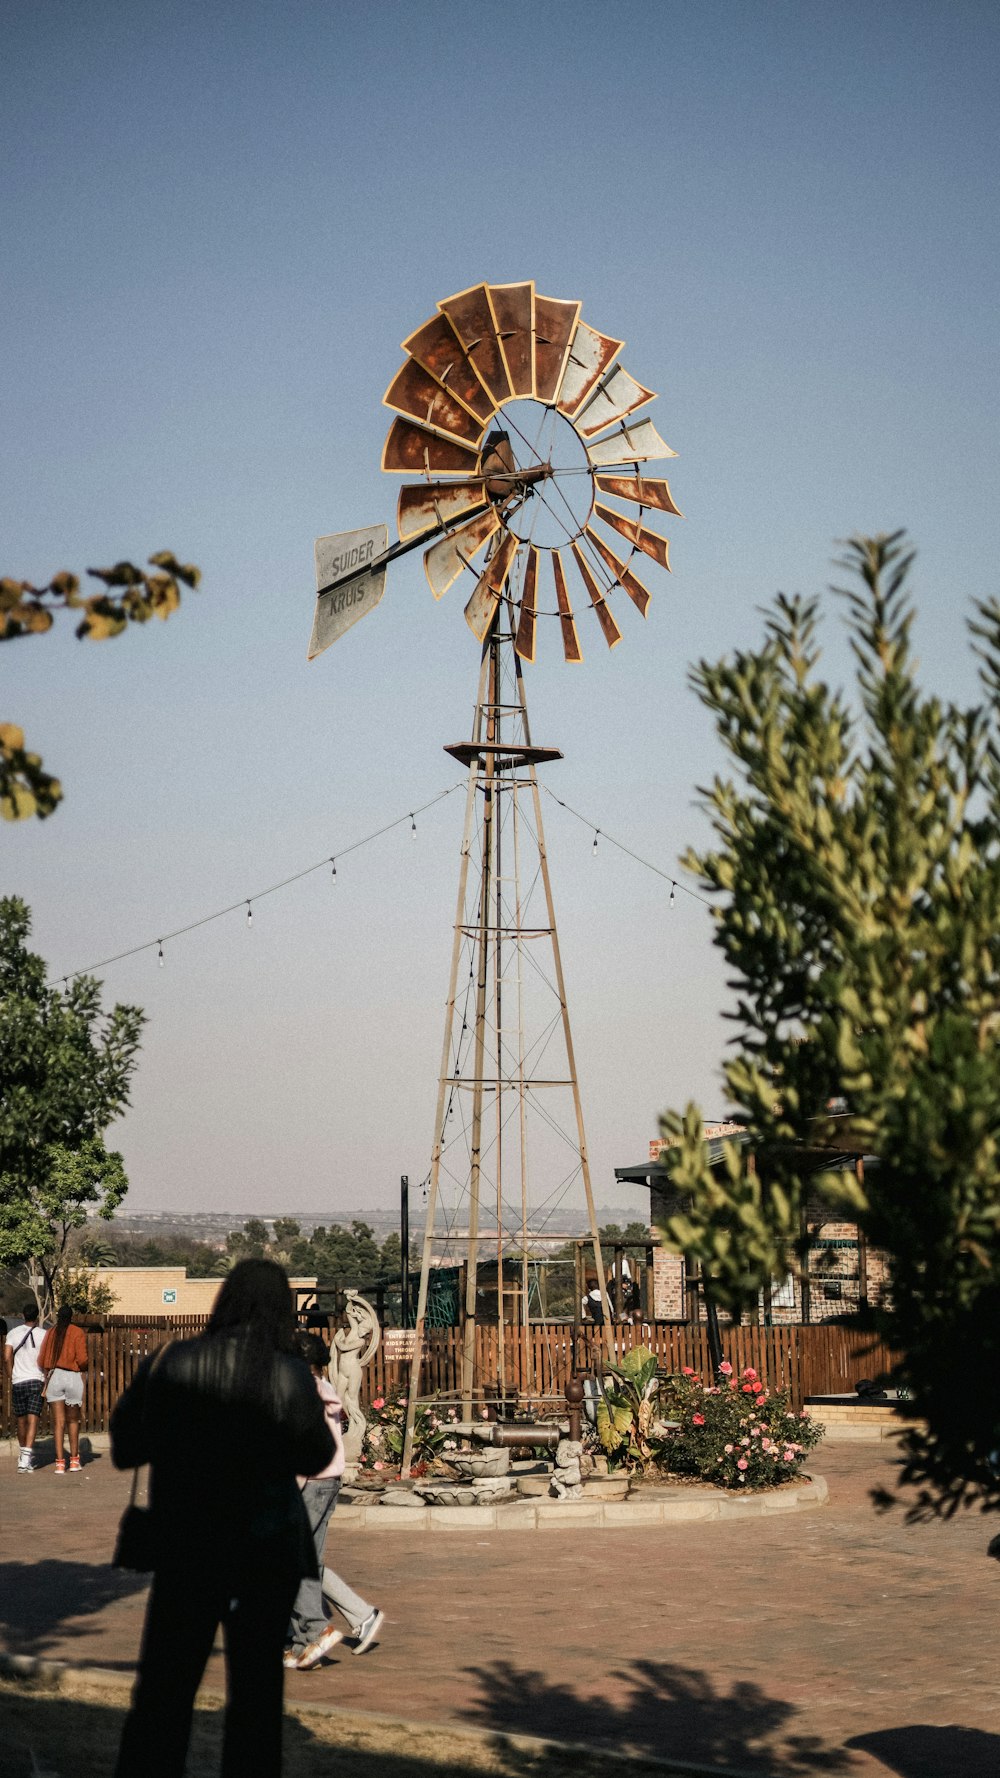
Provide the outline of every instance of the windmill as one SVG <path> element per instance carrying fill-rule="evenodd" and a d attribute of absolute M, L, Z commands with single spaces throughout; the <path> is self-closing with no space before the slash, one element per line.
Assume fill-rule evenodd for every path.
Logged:
<path fill-rule="evenodd" d="M 461 1393 L 466 1420 L 485 1391 L 479 1324 L 481 1251 L 496 1246 L 497 1375 L 489 1384 L 504 1396 L 511 1373 L 529 1399 L 545 1393 L 532 1367 L 529 1319 L 531 1252 L 551 1236 L 533 1223 L 530 1124 L 536 1121 L 567 1144 L 573 1164 L 542 1181 L 545 1224 L 581 1181 L 608 1348 L 612 1352 L 611 1324 L 547 856 L 537 767 L 563 756 L 532 741 L 522 672 L 543 633 L 556 629 L 567 664 L 582 663 L 583 652 L 570 589 L 580 587 L 607 647 L 621 641 L 619 594 L 646 617 L 651 597 L 636 568 L 641 557 L 669 571 L 668 540 L 644 521 L 649 512 L 680 515 L 666 480 L 647 476 L 644 465 L 674 455 L 644 411 L 656 397 L 619 362 L 623 343 L 582 321 L 580 303 L 541 296 L 529 282 L 474 286 L 440 302 L 436 313 L 403 342 L 404 359 L 383 400 L 395 414 L 383 449 L 382 470 L 409 478 L 399 491 L 396 544 L 382 525 L 317 540 L 318 590 L 310 659 L 381 602 L 388 565 L 418 547 L 436 600 L 461 583 L 467 623 L 481 649 L 472 737 L 445 749 L 468 770 L 464 833 L 430 1172 L 403 1464 L 409 1467 L 431 1278 L 442 1245 L 465 1250 Z M 520 1261 L 519 1327 L 507 1334 L 504 1306 L 511 1251 Z M 437 1225 L 443 1180 L 455 1185 L 467 1226 Z M 545 1101 L 556 1091 L 568 1096 L 572 1110 L 563 1126 Z M 529 989 L 551 1002 L 536 1030 L 528 1013 Z"/>

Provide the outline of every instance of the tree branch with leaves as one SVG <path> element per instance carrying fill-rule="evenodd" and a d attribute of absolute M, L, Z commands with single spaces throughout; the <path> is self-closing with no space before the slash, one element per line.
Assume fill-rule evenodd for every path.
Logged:
<path fill-rule="evenodd" d="M 902 1355 L 898 1372 L 922 1421 L 907 1434 L 901 1481 L 918 1489 L 911 1513 L 951 1513 L 961 1503 L 1000 1507 L 996 1389 L 1000 1350 L 1000 605 L 978 602 L 968 628 L 980 668 L 982 701 L 964 709 L 920 690 L 911 648 L 914 611 L 906 589 L 914 555 L 900 533 L 850 540 L 842 562 L 854 584 L 841 589 L 857 671 L 852 699 L 819 677 L 818 602 L 779 596 L 768 616 L 763 647 L 693 669 L 692 678 L 736 770 L 700 791 L 714 831 L 714 846 L 683 861 L 717 899 L 715 940 L 732 972 L 734 1049 L 723 1070 L 729 1100 L 748 1127 L 754 1164 L 731 1143 L 713 1176 L 697 1107 L 664 1115 L 668 1173 L 686 1208 L 668 1217 L 664 1239 L 705 1266 L 718 1301 L 739 1312 L 772 1277 L 807 1266 L 806 1205 L 817 1199 L 857 1224 L 889 1258 L 888 1296 L 866 1319 Z M 816 1151 L 838 1147 L 874 1156 L 862 1184 L 849 1172 L 815 1171 Z"/>
<path fill-rule="evenodd" d="M 102 591 L 85 595 L 78 576 L 63 570 L 44 587 L 8 578 L 0 579 L 0 642 L 9 642 L 52 630 L 56 613 L 66 610 L 80 612 L 76 637 L 99 642 L 121 634 L 132 623 L 147 623 L 153 616 L 165 621 L 181 604 L 181 585 L 196 589 L 201 577 L 197 566 L 180 563 L 171 551 L 161 551 L 147 560 L 154 573 L 125 560 L 108 569 L 88 569 L 86 574 L 102 583 Z M 26 749 L 24 731 L 15 723 L 0 722 L 0 816 L 11 821 L 33 817 L 44 819 L 53 812 L 63 795 L 60 781 L 45 771 L 40 755 Z"/>

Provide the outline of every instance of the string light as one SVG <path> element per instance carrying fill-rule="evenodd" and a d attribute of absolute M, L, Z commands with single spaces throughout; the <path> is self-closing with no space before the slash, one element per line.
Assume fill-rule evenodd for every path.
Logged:
<path fill-rule="evenodd" d="M 276 893 L 318 870 L 330 866 L 332 883 L 337 881 L 337 858 L 329 856 L 260 891 L 253 897 L 224 906 L 167 933 L 164 938 L 148 940 L 80 969 L 68 972 L 55 980 L 59 983 L 68 982 L 81 975 L 93 973 L 156 947 L 158 966 L 164 967 L 165 959 L 164 944 L 236 912 L 241 906 L 245 906 L 247 924 L 252 927 L 252 900 Z M 556 795 L 544 784 L 539 786 L 556 804 L 593 830 L 592 855 L 597 853 L 599 836 L 623 853 L 670 884 L 669 906 L 675 905 L 678 890 L 713 912 L 714 904 L 649 860 L 640 856 Z M 363 848 L 409 820 L 412 838 L 416 838 L 415 810 L 408 812 L 342 849 L 340 856 Z M 420 813 L 429 809 L 466 786 L 464 778 L 419 806 Z M 470 964 L 469 981 L 474 980 L 475 968 Z"/>
<path fill-rule="evenodd" d="M 673 879 L 669 873 L 648 859 L 643 857 L 603 829 L 595 829 L 592 821 L 557 795 L 545 784 L 540 784 L 539 789 L 545 792 L 553 802 L 583 824 L 592 828 L 595 834 L 595 851 L 598 832 L 611 845 L 635 862 L 670 884 L 672 892 L 679 891 L 709 910 L 715 913 L 715 904 L 683 883 Z"/>
<path fill-rule="evenodd" d="M 592 856 L 596 856 L 598 851 L 598 839 L 600 831 L 599 829 L 595 829 L 592 850 Z"/>

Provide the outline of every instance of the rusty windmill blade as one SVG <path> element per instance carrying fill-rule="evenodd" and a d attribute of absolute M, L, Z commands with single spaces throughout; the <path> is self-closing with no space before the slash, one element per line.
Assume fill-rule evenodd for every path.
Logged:
<path fill-rule="evenodd" d="M 467 443 L 477 444 L 483 430 L 483 422 L 451 392 L 443 386 L 414 359 L 409 358 L 400 369 L 383 397 L 383 404 L 422 425 Z"/>
<path fill-rule="evenodd" d="M 400 491 L 397 509 L 397 527 L 400 540 L 405 541 L 437 528 L 443 523 L 455 521 L 484 503 L 488 499 L 482 479 L 451 482 L 420 482 L 404 486 Z"/>
<path fill-rule="evenodd" d="M 425 572 L 435 598 L 440 599 L 494 532 L 500 528 L 500 517 L 492 506 L 488 511 L 460 526 L 426 551 L 424 557 Z"/>
<path fill-rule="evenodd" d="M 668 540 L 644 526 L 640 521 L 621 514 L 599 501 L 594 508 L 595 516 L 608 525 L 636 547 L 656 561 L 666 570 L 670 571 Z"/>
<path fill-rule="evenodd" d="M 547 403 L 554 402 L 563 377 L 572 338 L 579 318 L 581 303 L 543 297 L 536 292 L 534 302 L 535 326 L 534 359 L 534 383 L 536 400 Z"/>
<path fill-rule="evenodd" d="M 607 373 L 573 418 L 576 428 L 583 437 L 590 438 L 630 413 L 657 398 L 655 393 L 637 382 L 619 363 Z"/>
<path fill-rule="evenodd" d="M 624 422 L 608 437 L 595 440 L 586 446 L 588 459 L 595 468 L 649 460 L 677 455 L 661 438 L 652 422 L 648 419 L 629 425 Z"/>
<path fill-rule="evenodd" d="M 508 532 L 503 537 L 483 572 L 465 608 L 466 621 L 480 643 L 484 642 L 492 624 L 503 589 L 519 544 L 513 533 Z"/>
<path fill-rule="evenodd" d="M 535 655 L 537 604 L 537 583 L 539 550 L 529 542 L 526 546 L 527 554 L 522 584 L 519 619 L 514 645 L 516 654 L 527 663 L 533 663 Z"/>
<path fill-rule="evenodd" d="M 505 360 L 501 348 L 487 286 L 483 283 L 445 299 L 438 306 L 449 320 L 470 360 L 496 406 L 508 399 L 512 393 Z"/>
<path fill-rule="evenodd" d="M 621 476 L 596 474 L 595 479 L 596 485 L 600 490 L 623 500 L 683 517 L 682 511 L 675 505 L 668 482 L 664 479 L 645 478 L 640 475 L 632 476 Z"/>
<path fill-rule="evenodd" d="M 557 395 L 557 405 L 560 411 L 568 417 L 573 415 L 581 404 L 590 394 L 623 347 L 624 342 L 602 334 L 584 323 L 579 322 L 570 345 L 566 365 Z"/>
<path fill-rule="evenodd" d="M 575 540 L 572 545 L 572 552 L 589 595 L 603 633 L 609 648 L 614 648 L 622 639 L 621 632 L 606 601 L 606 597 L 578 544 Z"/>
<path fill-rule="evenodd" d="M 480 379 L 447 316 L 439 312 L 404 341 L 402 348 L 440 383 L 449 390 L 485 424 L 494 412 L 495 402 Z"/>
<path fill-rule="evenodd" d="M 384 472 L 408 474 L 461 474 L 468 476 L 476 473 L 479 453 L 476 448 L 442 436 L 408 420 L 397 417 L 392 423 L 384 445 L 381 466 Z"/>
<path fill-rule="evenodd" d="M 584 533 L 588 541 L 605 562 L 617 581 L 632 600 L 644 618 L 647 616 L 651 595 L 629 565 L 619 559 L 613 549 L 593 530 L 588 526 Z"/>
<path fill-rule="evenodd" d="M 496 331 L 506 366 L 511 389 L 515 396 L 530 397 L 534 395 L 534 282 L 487 286 L 488 294 L 496 325 Z"/>
<path fill-rule="evenodd" d="M 576 625 L 568 594 L 564 569 L 560 551 L 552 551 L 552 564 L 555 583 L 560 626 L 566 662 L 575 664 L 582 662 L 583 656 Z"/>

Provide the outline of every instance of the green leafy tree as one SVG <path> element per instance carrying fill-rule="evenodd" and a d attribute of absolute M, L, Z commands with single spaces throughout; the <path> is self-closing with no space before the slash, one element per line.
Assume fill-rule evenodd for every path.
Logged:
<path fill-rule="evenodd" d="M 817 601 L 779 596 L 768 619 L 762 648 L 694 669 L 693 686 L 713 717 L 737 774 L 702 791 L 714 830 L 715 846 L 684 861 L 717 897 L 716 933 L 735 991 L 735 1052 L 723 1068 L 730 1101 L 747 1122 L 757 1168 L 730 1143 L 722 1170 L 713 1177 L 696 1105 L 663 1118 L 669 1176 L 688 1208 L 668 1218 L 665 1240 L 705 1265 L 719 1302 L 739 1311 L 768 1280 L 804 1264 L 806 1201 L 818 1197 L 835 1212 L 858 1220 L 869 1241 L 889 1254 L 889 1296 L 867 1319 L 902 1355 L 898 1372 L 928 1430 L 908 1433 L 901 1480 L 918 1488 L 910 1512 L 952 1512 L 959 1503 L 1000 1506 L 1000 1482 L 990 1457 L 999 1442 L 996 1385 L 1000 1351 L 1000 605 L 977 604 L 969 628 L 980 666 L 982 699 L 974 708 L 957 707 L 919 689 L 910 645 L 914 613 L 905 587 L 912 557 L 900 534 L 850 540 L 843 565 L 856 577 L 843 595 L 858 676 L 855 699 L 829 688 L 818 674 Z M 851 1174 L 813 1171 L 816 1149 L 839 1147 L 875 1155 L 862 1186 Z"/>
<path fill-rule="evenodd" d="M 60 572 L 44 587 L 8 578 L 0 578 L 0 642 L 10 642 L 51 630 L 58 610 L 80 612 L 76 635 L 95 642 L 119 635 L 132 623 L 147 623 L 153 616 L 165 621 L 181 604 L 181 585 L 194 589 L 200 582 L 200 570 L 193 565 L 180 563 L 171 551 L 161 551 L 147 559 L 155 574 L 124 560 L 107 569 L 87 569 L 87 574 L 101 583 L 101 591 L 85 595 L 78 577 L 67 571 Z M 63 795 L 60 781 L 45 771 L 40 755 L 26 749 L 23 729 L 13 723 L 0 721 L 0 816 L 8 821 L 49 816 Z"/>
<path fill-rule="evenodd" d="M 0 1266 L 23 1265 L 45 1309 L 51 1307 L 54 1281 L 71 1231 L 84 1225 L 91 1210 L 109 1219 L 128 1188 L 121 1155 L 104 1148 L 103 1131 L 128 1105 L 129 1084 L 136 1064 L 144 1015 L 139 1008 L 118 1004 L 106 1015 L 100 1005 L 100 984 L 92 977 L 77 977 L 62 989 L 47 986 L 44 960 L 27 949 L 31 915 L 23 901 L 8 896 L 0 904 Z"/>

